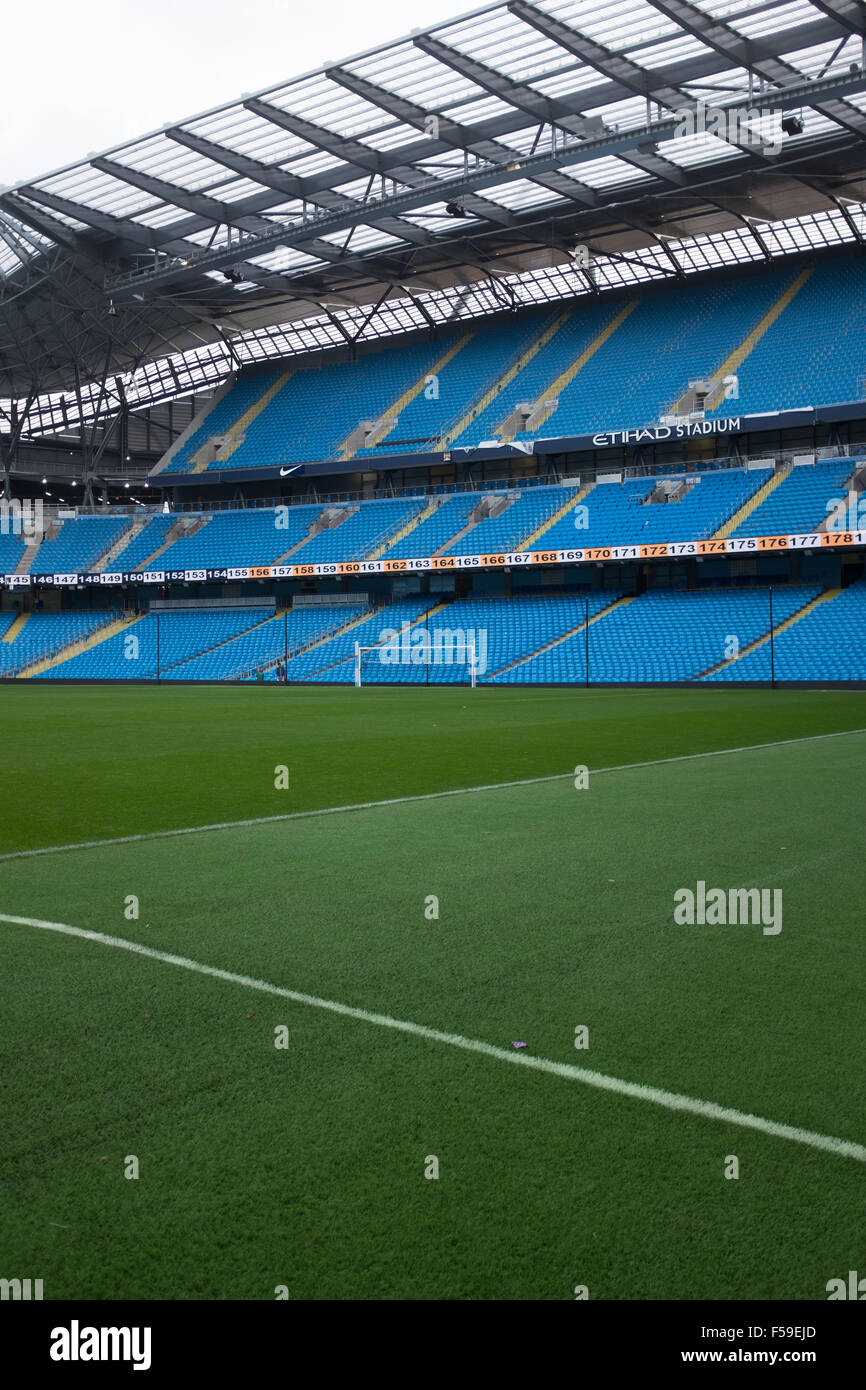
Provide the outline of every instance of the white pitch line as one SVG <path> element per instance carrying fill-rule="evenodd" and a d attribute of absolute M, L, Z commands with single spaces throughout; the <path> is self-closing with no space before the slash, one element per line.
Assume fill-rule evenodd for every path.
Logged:
<path fill-rule="evenodd" d="M 539 784 L 574 777 L 573 771 L 537 777 L 398 797 L 294 812 L 172 829 L 138 833 L 115 837 L 0 853 L 0 862 L 183 836 L 272 824 L 315 817 L 339 814 Z M 866 727 L 730 748 L 693 753 L 588 770 L 590 777 L 687 761 L 758 751 L 825 739 L 866 734 Z"/>
<path fill-rule="evenodd" d="M 477 1040 L 289 989 L 161 951 L 138 943 L 65 924 L 0 913 L 0 921 L 55 932 L 123 950 L 193 972 L 362 1022 L 489 1057 L 495 1060 L 542 1072 L 647 1103 L 744 1128 L 866 1163 L 866 1147 L 855 1142 L 813 1132 L 673 1092 L 624 1080 L 570 1064 L 508 1050 Z"/>

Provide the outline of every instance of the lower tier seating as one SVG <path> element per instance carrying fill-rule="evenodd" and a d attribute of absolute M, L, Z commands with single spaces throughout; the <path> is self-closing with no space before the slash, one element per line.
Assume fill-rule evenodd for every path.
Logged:
<path fill-rule="evenodd" d="M 636 596 L 612 589 L 577 589 L 568 593 L 521 592 L 508 598 L 474 595 L 460 599 L 436 594 L 404 596 L 378 607 L 340 602 L 298 605 L 284 612 L 262 605 L 168 609 L 138 617 L 113 609 L 19 615 L 11 608 L 0 613 L 0 676 L 14 676 L 39 662 L 35 679 L 151 680 L 159 673 L 162 680 L 253 680 L 349 683 L 355 679 L 355 646 L 362 646 L 362 680 L 368 684 L 467 683 L 471 651 L 475 653 L 478 683 L 494 685 L 768 681 L 772 672 L 779 681 L 866 681 L 866 579 L 862 578 L 843 590 L 824 590 L 814 584 L 758 586 L 693 590 L 655 589 Z"/>

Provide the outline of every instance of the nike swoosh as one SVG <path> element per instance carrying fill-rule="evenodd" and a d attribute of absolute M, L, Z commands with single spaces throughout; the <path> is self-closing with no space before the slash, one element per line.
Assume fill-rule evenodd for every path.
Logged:
<path fill-rule="evenodd" d="M 283 477 L 287 476 L 297 470 L 301 465 L 299 464 L 287 469 L 280 467 L 280 476 Z"/>

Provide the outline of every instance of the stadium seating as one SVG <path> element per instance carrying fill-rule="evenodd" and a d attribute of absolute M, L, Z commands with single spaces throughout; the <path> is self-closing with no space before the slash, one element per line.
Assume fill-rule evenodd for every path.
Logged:
<path fill-rule="evenodd" d="M 808 280 L 738 369 L 737 412 L 749 413 L 772 409 L 788 409 L 861 400 L 864 393 L 863 323 L 866 318 L 866 261 L 850 255 L 839 255 L 829 262 L 816 264 Z M 713 414 L 730 414 L 730 401 L 717 406 Z M 748 294 L 752 279 L 740 288 Z"/>
<path fill-rule="evenodd" d="M 151 518 L 135 538 L 134 537 L 118 556 L 117 566 L 121 571 L 130 572 L 140 568 L 149 557 L 164 544 L 172 527 L 177 524 L 178 517 L 174 514 L 160 514 Z"/>
<path fill-rule="evenodd" d="M 364 683 L 467 683 L 470 646 L 475 645 L 479 684 L 513 685 L 585 683 L 599 683 L 703 681 L 765 681 L 770 679 L 770 592 L 765 586 L 689 590 L 661 588 L 635 597 L 613 589 L 585 589 L 567 593 L 524 592 L 509 597 L 409 595 L 373 610 L 342 602 L 298 606 L 283 614 L 265 606 L 173 608 L 133 619 L 99 639 L 99 630 L 121 619 L 119 610 L 29 614 L 11 641 L 0 640 L 0 675 L 9 676 L 89 636 L 87 649 L 35 673 L 37 679 L 151 680 L 159 673 L 163 680 L 278 680 L 284 667 L 288 682 L 353 682 L 355 643 L 371 649 L 363 657 Z M 802 584 L 773 587 L 774 673 L 779 681 L 866 680 L 866 579 L 840 592 Z M 0 639 L 10 632 L 18 615 L 12 609 L 0 614 Z"/>
<path fill-rule="evenodd" d="M 775 269 L 754 281 L 682 286 L 641 298 L 637 307 L 561 393 L 557 410 L 544 424 L 541 434 L 549 437 L 591 434 L 604 429 L 637 427 L 653 423 L 672 408 L 693 380 L 710 377 L 776 300 L 793 276 L 791 270 Z M 518 438 L 531 436 L 524 431 Z"/>
<path fill-rule="evenodd" d="M 312 649 L 299 654 L 286 663 L 286 680 L 291 681 L 324 681 L 349 682 L 354 681 L 354 660 L 355 644 L 372 645 L 378 643 L 386 629 L 399 631 L 404 622 L 412 624 L 434 604 L 433 598 L 417 595 L 396 600 L 385 607 L 361 617 L 351 628 L 334 636 Z"/>
<path fill-rule="evenodd" d="M 576 495 L 573 488 L 546 487 L 527 489 L 521 494 L 510 496 L 508 506 L 496 516 L 484 517 L 461 539 L 452 541 L 445 547 L 444 554 L 481 554 L 514 551 L 545 521 Z"/>
<path fill-rule="evenodd" d="M 325 562 L 338 559 L 352 561 L 363 559 L 411 520 L 424 507 L 424 500 L 413 499 L 406 501 L 373 501 L 361 504 L 339 526 L 321 531 L 303 545 L 292 557 L 293 562 L 303 563 Z"/>
<path fill-rule="evenodd" d="M 733 521 L 752 497 L 757 503 L 732 531 L 737 536 L 814 531 L 827 517 L 831 501 L 841 499 L 858 461 L 853 455 L 793 468 L 761 501 L 756 495 L 773 476 L 771 468 L 705 467 L 694 471 L 602 482 L 583 490 L 546 484 L 389 499 L 239 509 L 214 512 L 152 515 L 140 533 L 119 551 L 111 567 L 123 571 L 189 570 L 271 564 L 291 558 L 291 563 L 358 561 L 377 555 L 387 559 L 504 552 L 526 547 L 562 549 L 590 546 L 638 544 L 708 538 Z M 82 572 L 98 562 L 131 524 L 131 518 L 85 516 L 63 522 L 56 540 L 42 543 L 31 567 L 36 573 Z M 13 572 L 24 549 L 18 537 L 0 537 L 0 572 Z M 187 531 L 166 544 L 174 528 Z"/>
<path fill-rule="evenodd" d="M 573 546 L 641 544 L 709 537 L 765 482 L 771 470 L 717 469 L 690 475 L 687 486 L 677 501 L 651 501 L 661 482 L 658 477 L 599 483 L 584 497 L 579 509 L 568 513 L 545 533 L 541 542 L 544 547 L 563 549 Z"/>
<path fill-rule="evenodd" d="M 195 466 L 197 452 L 213 437 L 227 435 L 238 418 L 261 397 L 278 378 L 279 370 L 273 369 L 263 373 L 256 373 L 240 378 L 224 396 L 209 410 L 201 424 L 177 450 L 173 458 L 163 471 L 169 473 L 188 472 Z"/>
<path fill-rule="evenodd" d="M 363 419 L 377 420 L 397 397 L 418 381 L 447 348 L 449 339 L 425 341 L 384 349 L 374 359 L 368 355 L 350 363 L 316 362 L 296 370 L 243 431 L 244 437 L 228 458 L 214 458 L 208 469 L 273 467 L 287 463 L 338 457 L 342 445 Z M 231 432 L 232 424 L 275 384 L 277 373 L 255 376 L 256 390 L 251 395 L 249 379 L 242 377 L 199 427 L 194 437 L 199 448 L 212 436 Z M 188 446 L 172 460 L 166 472 L 189 471 L 194 450 Z"/>
<path fill-rule="evenodd" d="M 533 404 L 543 398 L 551 385 L 613 320 L 621 306 L 620 302 L 608 302 L 603 304 L 583 306 L 579 312 L 571 313 L 549 341 L 535 354 L 527 365 L 452 442 L 459 447 L 477 446 L 481 441 L 501 437 L 503 425 L 520 404 Z M 515 430 L 508 433 L 528 437 L 528 432 Z M 538 433 L 547 433 L 546 427 Z"/>
<path fill-rule="evenodd" d="M 433 513 L 412 530 L 409 534 L 386 549 L 383 554 L 383 559 L 402 558 L 412 558 L 434 555 L 456 536 L 459 531 L 469 523 L 473 511 L 481 500 L 482 493 L 465 493 L 442 500 Z"/>
<path fill-rule="evenodd" d="M 440 438 L 457 426 L 473 404 L 491 390 L 509 367 L 554 321 L 554 314 L 549 311 L 545 314 L 532 313 L 518 316 L 507 322 L 475 329 L 468 343 L 437 373 L 435 392 L 420 392 L 400 413 L 398 425 L 384 441 L 385 448 L 368 448 L 360 451 L 358 457 L 365 458 L 396 449 L 408 452 L 435 448 Z M 479 433 L 477 420 L 470 426 L 473 438 L 491 437 Z M 368 369 L 372 369 L 376 363 L 368 358 Z M 468 433 L 470 427 L 464 427 L 458 437 Z"/>
<path fill-rule="evenodd" d="M 769 630 L 769 598 L 767 589 L 754 589 L 684 592 L 667 589 L 648 593 L 631 603 L 623 604 L 592 626 L 590 645 L 590 682 L 643 682 L 695 680 L 726 658 L 733 637 L 741 650 Z M 779 623 L 818 594 L 818 587 L 794 586 L 774 591 L 774 620 Z M 569 659 L 565 644 L 556 650 L 561 661 Z M 769 664 L 766 673 L 756 679 L 769 679 Z"/>
<path fill-rule="evenodd" d="M 0 675 L 8 676 L 35 662 L 60 650 L 71 643 L 83 639 L 120 616 L 120 610 L 75 610 L 61 613 L 39 611 L 28 615 L 16 635 L 8 642 L 0 641 Z"/>
<path fill-rule="evenodd" d="M 856 465 L 851 458 L 844 458 L 795 467 L 735 530 L 733 534 L 740 536 L 756 535 L 801 534 L 813 531 L 828 518 L 828 504 L 845 496 L 845 485 Z"/>
<path fill-rule="evenodd" d="M 712 407 L 715 415 L 740 414 L 860 399 L 863 386 L 859 328 L 866 310 L 866 265 L 852 255 L 815 265 L 799 291 L 786 300 L 802 272 L 781 264 L 744 279 L 677 285 L 606 301 L 577 304 L 557 328 L 555 311 L 526 310 L 507 320 L 449 330 L 434 341 L 417 337 L 361 355 L 356 362 L 305 359 L 239 378 L 166 465 L 168 474 L 191 469 L 210 438 L 225 436 L 243 418 L 243 440 L 208 469 L 253 468 L 336 458 L 348 453 L 360 460 L 435 449 L 445 438 L 462 448 L 499 436 L 517 406 L 554 398 L 556 405 L 532 431 L 518 430 L 516 439 L 584 435 L 613 428 L 650 426 L 682 400 L 692 381 L 713 378 L 737 350 L 737 393 Z M 396 408 L 396 423 L 368 447 L 344 448 L 362 422 L 383 420 Z M 441 362 L 434 383 L 425 384 L 432 367 Z M 616 318 L 621 319 L 603 341 L 600 337 Z M 573 369 L 583 353 L 588 354 L 579 371 Z"/>
<path fill-rule="evenodd" d="M 255 509 L 207 514 L 203 525 L 195 534 L 177 539 L 160 555 L 144 566 L 145 570 L 216 568 L 249 563 L 263 565 L 273 563 L 301 541 L 322 511 L 321 506 L 301 506 L 281 509 Z"/>
<path fill-rule="evenodd" d="M 14 573 L 24 553 L 25 547 L 25 541 L 19 536 L 0 533 L 0 574 Z"/>
<path fill-rule="evenodd" d="M 837 595 L 815 606 L 795 623 L 774 635 L 773 660 L 775 678 L 780 681 L 866 681 L 866 580 L 861 579 Z M 769 649 L 766 645 L 705 678 L 716 681 L 766 680 L 769 672 Z M 774 592 L 774 615 L 778 604 L 779 591 Z"/>
<path fill-rule="evenodd" d="M 174 668 L 272 617 L 273 609 L 260 607 L 220 609 L 208 607 L 188 610 L 168 610 L 145 616 L 125 630 L 43 672 L 40 678 L 57 679 L 141 680 L 155 678 L 158 666 L 162 678 L 172 680 Z"/>
<path fill-rule="evenodd" d="M 585 653 L 588 637 L 587 622 L 622 597 L 621 590 L 587 590 L 573 595 L 547 595 L 522 598 L 503 605 L 506 610 L 502 619 L 508 633 L 508 641 L 497 643 L 494 656 L 483 679 L 498 684 L 518 684 L 557 681 L 575 682 L 584 680 L 586 671 Z M 552 659 L 561 647 L 567 647 L 568 657 L 563 663 Z"/>
<path fill-rule="evenodd" d="M 239 635 L 174 667 L 167 675 L 170 680 L 221 680 L 256 679 L 256 671 L 270 669 L 271 676 L 275 674 L 274 668 L 286 656 L 340 628 L 358 616 L 358 607 L 347 605 L 297 607 L 286 613 L 280 613 L 249 628 Z"/>
<path fill-rule="evenodd" d="M 131 525 L 131 518 L 108 516 L 80 516 L 62 522 L 55 538 L 43 540 L 30 564 L 30 572 L 53 574 L 85 572 L 93 566 L 120 538 Z"/>

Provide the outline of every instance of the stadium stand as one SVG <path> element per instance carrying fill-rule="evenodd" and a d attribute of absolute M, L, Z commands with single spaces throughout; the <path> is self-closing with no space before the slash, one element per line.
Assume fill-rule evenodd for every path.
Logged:
<path fill-rule="evenodd" d="M 318 562 L 339 559 L 350 561 L 364 559 L 377 547 L 384 544 L 411 521 L 423 508 L 424 502 L 420 500 L 404 501 L 375 501 L 359 504 L 338 526 L 321 531 L 303 544 L 292 556 L 300 563 Z"/>
<path fill-rule="evenodd" d="M 124 631 L 107 637 L 105 641 L 40 673 L 40 679 L 151 679 L 157 675 L 157 662 L 162 678 L 172 678 L 173 668 L 222 644 L 272 617 L 272 608 L 251 608 L 169 610 L 140 617 Z"/>
<path fill-rule="evenodd" d="M 669 682 L 697 679 L 726 657 L 726 644 L 734 634 L 742 648 L 764 635 L 769 627 L 769 597 L 767 589 L 685 591 L 662 590 L 623 600 L 592 625 L 589 646 L 589 683 Z M 586 679 L 586 638 L 582 632 L 528 661 L 514 675 L 521 681 L 559 682 Z M 774 618 L 780 622 L 819 595 L 817 587 L 798 586 L 774 591 Z M 769 680 L 769 659 L 766 668 L 752 679 Z"/>
<path fill-rule="evenodd" d="M 25 542 L 18 536 L 11 534 L 0 534 L 0 573 L 14 573 L 24 554 L 25 548 Z"/>
<path fill-rule="evenodd" d="M 832 262 L 816 265 L 803 287 L 761 339 L 738 371 L 737 411 L 748 413 L 772 409 L 793 409 L 807 405 L 851 402 L 863 398 L 863 324 L 866 319 L 866 262 L 849 254 L 836 257 Z M 727 414 L 728 401 L 715 406 L 714 414 Z"/>
<path fill-rule="evenodd" d="M 290 557 L 299 563 L 505 552 L 541 546 L 555 548 L 676 541 L 730 535 L 745 536 L 811 532 L 827 521 L 833 504 L 844 498 L 860 457 L 851 455 L 800 466 L 713 467 L 620 480 L 617 474 L 582 489 L 550 484 L 402 498 L 154 515 L 123 545 L 123 536 L 132 530 L 131 518 L 82 516 L 63 522 L 55 540 L 43 540 L 29 566 L 37 573 L 83 572 L 106 568 L 105 555 L 117 556 L 109 567 L 127 572 L 200 569 L 272 564 Z M 27 553 L 19 537 L 0 537 L 0 563 L 12 574 Z"/>
<path fill-rule="evenodd" d="M 328 681 L 349 682 L 354 679 L 354 660 L 355 644 L 372 645 L 380 641 L 386 629 L 399 630 L 404 622 L 413 624 L 436 604 L 434 598 L 417 595 L 399 599 L 373 612 L 364 612 L 335 635 L 290 659 L 286 666 L 286 679 L 290 681 Z"/>
<path fill-rule="evenodd" d="M 205 653 L 191 658 L 174 668 L 170 678 L 181 680 L 217 680 L 254 678 L 258 671 L 275 672 L 286 656 L 323 640 L 358 617 L 358 606 L 336 604 L 332 606 L 298 607 L 284 613 L 279 613 Z"/>
<path fill-rule="evenodd" d="M 565 548 L 572 546 L 643 543 L 710 537 L 761 485 L 771 470 L 720 469 L 686 476 L 640 478 L 623 482 L 600 482 L 585 495 L 579 505 L 581 510 L 567 514 L 544 534 L 544 547 Z"/>
<path fill-rule="evenodd" d="M 733 532 L 737 535 L 753 535 L 794 534 L 811 532 L 828 519 L 828 504 L 844 495 L 846 483 L 855 465 L 853 458 L 846 458 L 794 467 L 786 474 L 768 497 Z"/>
<path fill-rule="evenodd" d="M 142 615 L 113 610 L 0 614 L 0 675 L 57 680 L 152 680 L 158 673 L 163 680 L 276 680 L 350 683 L 354 678 L 355 643 L 380 649 L 364 653 L 364 683 L 466 683 L 469 637 L 474 638 L 480 684 L 584 683 L 596 683 L 703 681 L 766 681 L 771 678 L 770 591 L 765 585 L 744 587 L 691 590 L 660 588 L 636 596 L 617 589 L 587 589 L 564 593 L 523 592 L 509 597 L 408 595 L 374 609 L 339 602 L 297 606 L 285 612 L 262 606 L 169 609 Z M 774 585 L 772 600 L 774 676 L 783 681 L 866 680 L 866 580 L 860 579 L 842 591 L 806 584 Z M 400 636 L 402 654 L 394 656 L 394 633 Z M 406 653 L 424 648 L 428 654 L 412 659 Z"/>
<path fill-rule="evenodd" d="M 8 626 L 0 641 L 0 674 L 6 676 L 15 675 L 47 657 L 57 653 L 74 642 L 84 639 L 120 617 L 120 611 L 73 610 L 69 612 L 20 614 Z"/>
<path fill-rule="evenodd" d="M 504 509 L 484 516 L 464 535 L 453 539 L 445 547 L 443 554 L 476 554 L 514 551 L 546 521 L 575 496 L 575 490 L 561 487 L 546 487 L 534 489 L 528 489 L 521 495 L 490 495 L 491 503 L 505 502 Z"/>
<path fill-rule="evenodd" d="M 135 536 L 121 553 L 120 567 L 128 573 L 143 567 L 148 559 L 164 545 L 172 528 L 177 524 L 177 514 L 166 514 L 152 517 L 140 532 Z"/>
<path fill-rule="evenodd" d="M 790 270 L 774 270 L 754 281 L 670 289 L 666 293 L 643 297 L 601 348 L 563 388 L 556 411 L 544 421 L 543 433 L 550 437 L 588 434 L 611 427 L 611 421 L 628 428 L 651 424 L 672 409 L 694 379 L 711 379 L 734 348 L 744 339 L 793 278 Z M 517 438 L 531 438 L 530 430 L 517 433 Z"/>
<path fill-rule="evenodd" d="M 131 525 L 130 517 L 119 517 L 81 516 L 61 522 L 55 538 L 43 540 L 30 564 L 30 573 L 72 573 L 83 572 L 91 568 Z"/>
<path fill-rule="evenodd" d="M 831 592 L 813 604 L 795 621 L 774 631 L 773 656 L 775 678 L 782 681 L 866 681 L 866 580 L 860 579 L 840 593 Z M 743 654 L 740 658 L 705 676 L 706 680 L 723 681 L 763 680 L 767 678 L 768 650 L 766 642 L 763 647 Z"/>
<path fill-rule="evenodd" d="M 264 395 L 279 377 L 279 372 L 275 369 L 268 372 L 252 374 L 238 379 L 226 394 L 221 397 L 207 413 L 201 424 L 175 452 L 171 460 L 165 467 L 165 473 L 193 471 L 198 464 L 197 453 L 207 445 L 210 438 L 223 436 L 231 433 L 232 428 L 248 408 Z"/>
<path fill-rule="evenodd" d="M 804 271 L 778 266 L 743 280 L 680 286 L 558 313 L 527 311 L 510 320 L 436 338 L 385 347 L 352 362 L 328 362 L 242 376 L 205 416 L 184 445 L 162 461 L 163 472 L 263 467 L 344 457 L 370 459 L 395 451 L 421 452 L 449 446 L 470 447 L 492 438 L 531 439 L 541 430 L 548 437 L 589 434 L 612 426 L 633 428 L 650 425 L 682 402 L 693 380 L 718 381 L 721 372 L 736 369 L 737 387 L 731 400 L 715 392 L 709 407 L 713 413 L 753 412 L 858 399 L 862 388 L 858 330 L 866 304 L 866 267 L 854 257 L 846 256 Z M 207 445 L 228 437 L 232 442 L 204 465 Z M 376 428 L 365 445 L 363 422 Z M 528 408 L 529 420 L 517 416 L 519 406 Z"/>
<path fill-rule="evenodd" d="M 195 533 L 179 537 L 161 554 L 152 556 L 143 569 L 148 570 L 215 568 L 245 563 L 266 564 L 274 562 L 303 540 L 323 510 L 320 506 L 300 506 L 286 509 L 253 509 L 202 515 L 202 523 Z M 238 557 L 242 554 L 258 558 L 242 562 Z"/>

